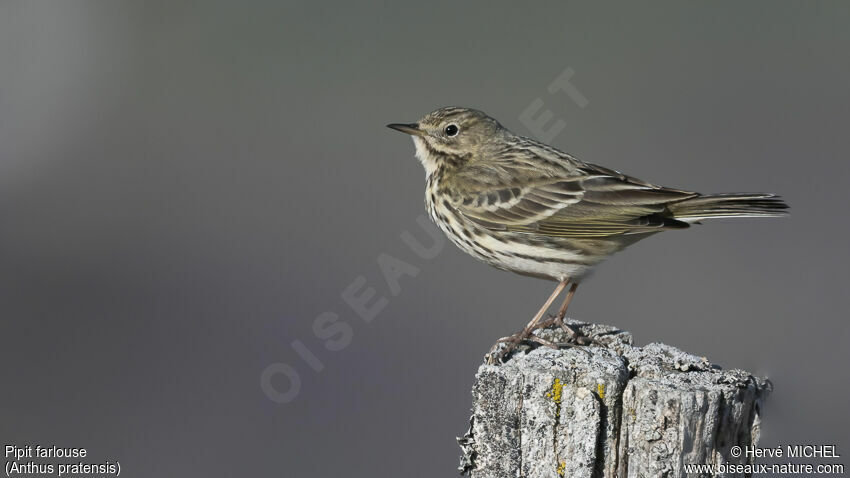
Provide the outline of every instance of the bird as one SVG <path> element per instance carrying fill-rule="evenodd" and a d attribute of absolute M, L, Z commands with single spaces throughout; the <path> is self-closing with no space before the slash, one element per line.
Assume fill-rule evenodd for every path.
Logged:
<path fill-rule="evenodd" d="M 576 330 L 566 324 L 564 317 L 579 284 L 595 266 L 613 254 L 640 240 L 663 231 L 685 229 L 706 219 L 740 217 L 770 217 L 786 215 L 788 206 L 779 196 L 768 193 L 738 193 L 702 194 L 688 190 L 659 186 L 606 167 L 584 162 L 569 154 L 533 139 L 515 134 L 487 114 L 476 109 L 452 106 L 437 109 L 413 123 L 393 123 L 386 126 L 412 136 L 416 155 L 426 172 L 425 203 L 429 216 L 449 239 L 464 252 L 498 269 L 557 282 L 557 286 L 538 311 L 521 331 L 498 340 L 487 356 L 488 363 L 497 363 L 505 359 L 521 342 L 528 341 L 554 346 L 531 332 L 544 325 L 558 324 L 571 335 L 576 345 L 588 345 Z M 552 321 L 541 321 L 542 317 L 566 288 L 565 298 Z"/>

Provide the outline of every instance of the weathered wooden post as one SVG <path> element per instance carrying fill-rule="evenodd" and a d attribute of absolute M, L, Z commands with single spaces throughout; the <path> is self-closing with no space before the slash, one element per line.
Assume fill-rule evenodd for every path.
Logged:
<path fill-rule="evenodd" d="M 572 325 L 604 345 L 554 350 L 544 347 L 517 352 L 506 364 L 480 366 L 472 390 L 473 400 L 471 428 L 459 441 L 462 449 L 461 470 L 474 478 L 643 477 L 699 476 L 685 473 L 686 464 L 748 463 L 747 456 L 733 456 L 732 446 L 755 445 L 759 437 L 761 404 L 771 389 L 770 382 L 741 370 L 724 370 L 708 361 L 663 344 L 634 347 L 630 334 L 611 327 L 572 321 Z M 560 343 L 566 336 L 559 327 L 536 332 L 548 340 Z"/>

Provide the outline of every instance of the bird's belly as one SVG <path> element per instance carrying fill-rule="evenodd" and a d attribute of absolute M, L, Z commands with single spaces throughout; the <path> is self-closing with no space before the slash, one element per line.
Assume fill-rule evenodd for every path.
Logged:
<path fill-rule="evenodd" d="M 490 231 L 470 221 L 453 210 L 445 207 L 436 206 L 428 200 L 428 212 L 432 219 L 455 245 L 475 258 L 495 267 L 524 275 L 561 281 L 568 278 L 579 279 L 588 272 L 597 261 L 578 251 L 555 241 L 546 241 L 527 234 Z"/>

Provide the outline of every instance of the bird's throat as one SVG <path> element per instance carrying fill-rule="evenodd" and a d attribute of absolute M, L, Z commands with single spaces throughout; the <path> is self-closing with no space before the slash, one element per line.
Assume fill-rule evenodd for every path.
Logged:
<path fill-rule="evenodd" d="M 424 139 L 416 136 L 412 136 L 415 147 L 415 156 L 423 166 L 425 170 L 426 177 L 429 177 L 435 171 L 436 171 L 439 165 L 439 160 L 434 155 L 425 143 Z"/>

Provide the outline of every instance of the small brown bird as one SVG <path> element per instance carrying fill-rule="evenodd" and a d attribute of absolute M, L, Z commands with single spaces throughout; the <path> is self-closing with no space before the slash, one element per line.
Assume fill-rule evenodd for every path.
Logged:
<path fill-rule="evenodd" d="M 760 193 L 706 194 L 658 186 L 607 168 L 583 162 L 555 148 L 514 134 L 480 110 L 447 106 L 430 113 L 415 123 L 391 124 L 387 127 L 412 135 L 417 155 L 426 170 L 426 207 L 431 218 L 457 246 L 474 257 L 499 269 L 557 281 L 558 286 L 522 332 L 499 340 L 510 344 L 496 358 L 491 350 L 489 360 L 493 362 L 504 357 L 523 340 L 546 342 L 531 334 L 554 300 L 570 284 L 567 296 L 553 321 L 565 329 L 581 344 L 575 332 L 563 322 L 566 311 L 580 281 L 591 268 L 609 256 L 646 237 L 665 230 L 688 228 L 690 224 L 709 218 L 782 216 L 788 207 L 777 195 Z"/>

